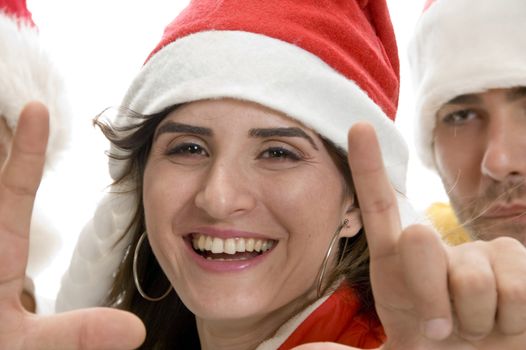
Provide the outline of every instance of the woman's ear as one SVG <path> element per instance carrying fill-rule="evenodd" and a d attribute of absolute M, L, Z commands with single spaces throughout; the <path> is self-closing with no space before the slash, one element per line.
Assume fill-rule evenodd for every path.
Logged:
<path fill-rule="evenodd" d="M 361 213 L 359 207 L 352 207 L 346 212 L 345 217 L 348 221 L 347 225 L 343 227 L 340 233 L 340 237 L 347 237 L 349 238 L 354 236 L 360 231 L 363 226 L 361 218 Z"/>

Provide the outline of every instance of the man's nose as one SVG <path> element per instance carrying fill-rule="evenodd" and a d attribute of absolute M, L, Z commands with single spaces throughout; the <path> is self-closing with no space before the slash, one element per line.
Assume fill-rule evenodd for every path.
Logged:
<path fill-rule="evenodd" d="M 481 165 L 481 170 L 484 175 L 488 176 L 497 181 L 502 181 L 510 176 L 515 177 L 526 175 L 526 120 L 518 120 L 521 118 L 511 115 L 501 115 L 490 123 L 488 130 L 486 146 Z"/>

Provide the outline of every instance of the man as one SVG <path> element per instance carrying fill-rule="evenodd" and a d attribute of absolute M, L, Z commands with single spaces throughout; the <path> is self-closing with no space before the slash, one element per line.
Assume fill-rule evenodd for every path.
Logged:
<path fill-rule="evenodd" d="M 523 34 L 526 29 L 526 2 L 522 0 L 435 0 L 427 2 L 411 43 L 409 53 L 416 95 L 417 115 L 417 147 L 423 162 L 438 172 L 449 196 L 452 207 L 461 225 L 468 231 L 471 238 L 489 240 L 501 236 L 514 237 L 526 245 L 526 38 Z M 443 226 L 445 220 L 452 220 L 447 213 L 448 208 L 441 205 L 430 207 L 430 212 L 437 226 Z M 457 243 L 465 240 L 462 232 L 456 231 L 451 225 L 443 232 L 450 241 Z"/>
<path fill-rule="evenodd" d="M 49 108 L 52 128 L 50 132 L 50 136 L 46 168 L 50 169 L 50 164 L 56 161 L 58 153 L 63 150 L 69 136 L 70 122 L 69 109 L 64 92 L 63 82 L 52 62 L 41 46 L 37 29 L 27 8 L 25 0 L 0 0 L 0 168 L 2 167 L 10 151 L 14 131 L 17 126 L 19 116 L 24 106 L 32 100 L 38 100 L 46 104 Z M 31 231 L 30 254 L 25 290 L 22 300 L 27 310 L 34 311 L 36 307 L 32 280 L 51 259 L 52 253 L 60 245 L 60 240 L 47 219 L 38 208 L 34 210 Z"/>

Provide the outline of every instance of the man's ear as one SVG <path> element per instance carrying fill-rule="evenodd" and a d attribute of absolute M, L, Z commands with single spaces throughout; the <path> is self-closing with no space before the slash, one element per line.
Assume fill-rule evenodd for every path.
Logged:
<path fill-rule="evenodd" d="M 345 217 L 348 221 L 347 225 L 343 227 L 340 233 L 340 237 L 347 237 L 349 238 L 354 236 L 360 231 L 363 226 L 361 218 L 361 213 L 359 208 L 354 206 L 346 212 Z"/>

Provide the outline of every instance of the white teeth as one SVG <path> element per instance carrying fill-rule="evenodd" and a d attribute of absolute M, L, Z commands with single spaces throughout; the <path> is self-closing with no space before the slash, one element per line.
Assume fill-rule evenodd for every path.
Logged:
<path fill-rule="evenodd" d="M 217 237 L 213 239 L 213 243 L 211 251 L 213 252 L 211 253 L 223 253 L 224 249 L 223 239 L 217 238 Z"/>
<path fill-rule="evenodd" d="M 198 249 L 202 251 L 205 249 L 205 244 L 206 240 L 205 236 L 201 235 L 202 236 L 199 236 L 198 240 L 195 239 L 193 240 L 194 242 L 197 241 Z"/>
<path fill-rule="evenodd" d="M 236 251 L 239 252 L 245 252 L 245 239 L 238 239 L 234 241 L 236 242 Z"/>
<path fill-rule="evenodd" d="M 264 252 L 272 248 L 274 242 L 272 240 L 268 240 L 249 238 L 232 238 L 224 239 L 199 234 L 193 236 L 192 243 L 195 250 L 205 251 L 209 251 L 215 254 L 225 253 L 228 254 L 233 255 L 239 252 Z"/>
<path fill-rule="evenodd" d="M 253 238 L 250 238 L 246 241 L 245 246 L 245 250 L 249 252 L 253 252 L 254 250 L 254 243 L 255 243 Z"/>
<path fill-rule="evenodd" d="M 212 251 L 213 241 L 212 237 L 208 236 L 207 235 L 205 241 L 204 250 L 205 250 Z"/>
<path fill-rule="evenodd" d="M 224 252 L 228 254 L 235 254 L 236 252 L 236 244 L 234 239 L 233 238 L 229 238 L 224 241 Z"/>

